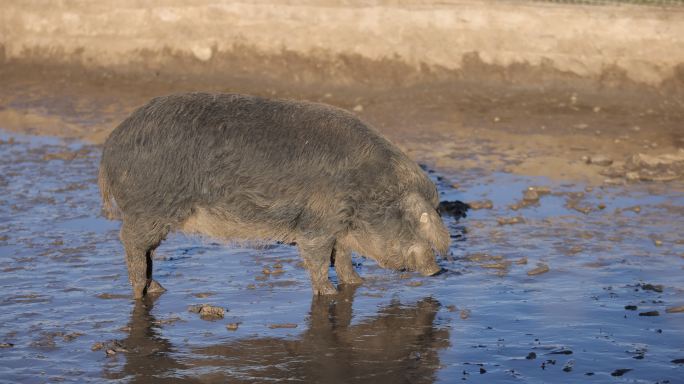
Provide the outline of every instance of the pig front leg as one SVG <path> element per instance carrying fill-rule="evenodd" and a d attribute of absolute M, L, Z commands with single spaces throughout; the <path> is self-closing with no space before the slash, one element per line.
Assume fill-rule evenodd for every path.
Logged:
<path fill-rule="evenodd" d="M 345 284 L 361 284 L 363 280 L 354 269 L 352 262 L 351 249 L 337 242 L 336 243 L 333 252 L 334 252 L 335 264 L 335 269 L 340 283 Z"/>
<path fill-rule="evenodd" d="M 328 239 L 315 239 L 309 240 L 298 241 L 299 251 L 310 274 L 313 291 L 314 295 L 332 295 L 338 292 L 329 280 L 328 273 L 330 262 L 330 256 L 333 250 L 334 240 Z"/>
<path fill-rule="evenodd" d="M 129 279 L 132 286 L 135 299 L 141 299 L 147 294 L 155 294 L 164 292 L 165 290 L 158 282 L 152 279 L 154 250 L 158 246 L 165 234 L 159 227 L 145 220 L 136 220 L 129 218 L 125 218 L 121 229 L 120 236 L 125 249 Z"/>

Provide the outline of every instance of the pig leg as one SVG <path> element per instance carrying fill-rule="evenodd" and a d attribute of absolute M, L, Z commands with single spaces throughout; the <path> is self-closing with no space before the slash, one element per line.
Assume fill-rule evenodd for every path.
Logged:
<path fill-rule="evenodd" d="M 314 295 L 331 295 L 337 292 L 335 288 L 329 280 L 328 275 L 328 271 L 330 263 L 330 256 L 332 252 L 334 241 L 327 239 L 317 239 L 313 240 L 298 241 L 299 248 L 301 257 L 304 259 L 304 263 L 310 274 Z"/>
<path fill-rule="evenodd" d="M 335 262 L 335 268 L 339 281 L 344 284 L 361 284 L 363 280 L 354 269 L 352 263 L 351 250 L 337 242 L 333 250 Z"/>
<path fill-rule="evenodd" d="M 166 234 L 154 222 L 150 222 L 143 220 L 136 220 L 125 218 L 121 230 L 120 236 L 125 249 L 129 279 L 132 285 L 135 299 L 140 299 L 148 293 L 160 293 L 166 290 L 157 282 L 152 279 L 153 263 L 152 258 L 154 251 Z"/>

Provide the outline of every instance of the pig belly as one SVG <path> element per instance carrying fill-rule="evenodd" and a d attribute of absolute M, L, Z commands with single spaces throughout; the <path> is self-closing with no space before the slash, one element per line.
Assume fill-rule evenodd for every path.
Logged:
<path fill-rule="evenodd" d="M 182 232 L 190 234 L 198 234 L 207 236 L 218 239 L 239 241 L 243 240 L 247 241 L 256 240 L 277 240 L 287 242 L 291 242 L 295 240 L 293 234 L 286 231 L 279 231 L 273 226 L 263 222 L 247 221 L 227 212 L 218 212 L 205 208 L 196 208 L 193 214 L 182 223 L 179 228 Z"/>

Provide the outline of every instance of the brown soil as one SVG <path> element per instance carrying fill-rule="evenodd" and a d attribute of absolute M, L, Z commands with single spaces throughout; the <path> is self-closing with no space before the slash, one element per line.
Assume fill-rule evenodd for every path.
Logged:
<path fill-rule="evenodd" d="M 139 75 L 122 75 L 107 71 L 95 72 L 76 67 L 59 67 L 20 63 L 5 63 L 0 69 L 0 128 L 20 133 L 61 136 L 102 143 L 112 129 L 136 107 L 158 95 L 187 91 L 239 92 L 271 97 L 303 99 L 328 103 L 352 110 L 397 143 L 417 160 L 444 169 L 458 170 L 475 168 L 598 183 L 610 178 L 601 166 L 585 164 L 581 157 L 601 155 L 620 162 L 636 153 L 658 155 L 677 152 L 677 148 L 684 148 L 684 103 L 676 93 L 661 93 L 656 89 L 616 88 L 594 89 L 563 86 L 532 86 L 493 81 L 475 83 L 459 78 L 428 78 L 424 81 L 411 81 L 411 85 L 384 85 L 377 82 L 343 84 L 338 81 L 290 79 L 270 76 L 262 64 L 257 71 L 241 71 L 216 78 L 195 75 L 186 77 L 155 72 L 144 78 Z M 282 63 L 272 63 L 279 67 L 282 73 Z"/>

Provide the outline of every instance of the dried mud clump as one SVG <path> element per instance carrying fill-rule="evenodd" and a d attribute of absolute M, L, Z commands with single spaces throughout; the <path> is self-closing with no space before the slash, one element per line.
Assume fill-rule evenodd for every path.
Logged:
<path fill-rule="evenodd" d="M 524 223 L 524 218 L 520 216 L 516 216 L 516 217 L 505 218 L 503 217 L 497 218 L 497 221 L 499 225 L 511 225 L 515 224 Z"/>
<path fill-rule="evenodd" d="M 668 307 L 666 310 L 666 313 L 679 313 L 684 312 L 684 305 L 681 305 L 679 306 Z"/>
<path fill-rule="evenodd" d="M 640 153 L 635 154 L 626 159 L 623 164 L 616 164 L 602 171 L 601 174 L 612 179 L 623 179 L 632 182 L 665 182 L 680 179 L 684 176 L 684 149 L 680 149 L 674 153 L 658 155 L 657 156 Z"/>
<path fill-rule="evenodd" d="M 278 324 L 270 324 L 269 327 L 271 329 L 290 329 L 297 328 L 298 325 L 294 323 L 282 323 Z"/>
<path fill-rule="evenodd" d="M 470 208 L 470 209 L 475 210 L 488 209 L 492 209 L 493 207 L 493 202 L 490 200 L 482 200 L 478 201 L 474 201 L 470 202 L 467 203 Z"/>
<path fill-rule="evenodd" d="M 94 343 L 91 347 L 91 351 L 95 352 L 96 351 L 104 350 L 106 356 L 110 357 L 115 355 L 118 353 L 126 353 L 130 350 L 124 346 L 120 341 L 114 340 L 110 341 L 102 342 L 98 342 Z"/>
<path fill-rule="evenodd" d="M 603 155 L 596 155 L 594 156 L 589 156 L 584 159 L 587 164 L 591 164 L 601 166 L 609 166 L 613 164 L 613 160 L 607 156 Z"/>
<path fill-rule="evenodd" d="M 538 275 L 546 273 L 550 271 L 550 269 L 548 265 L 542 263 L 538 263 L 536 268 L 532 269 L 527 272 L 527 275 L 532 276 Z"/>

